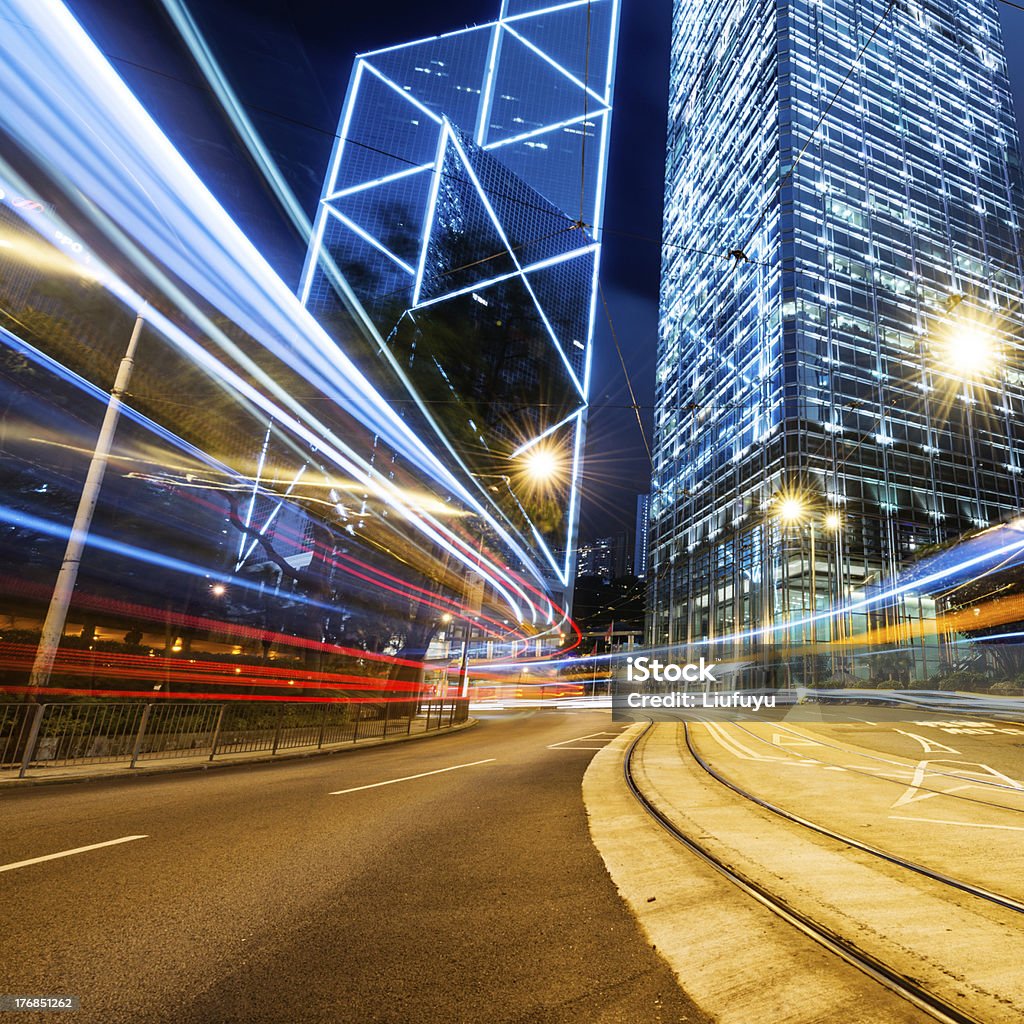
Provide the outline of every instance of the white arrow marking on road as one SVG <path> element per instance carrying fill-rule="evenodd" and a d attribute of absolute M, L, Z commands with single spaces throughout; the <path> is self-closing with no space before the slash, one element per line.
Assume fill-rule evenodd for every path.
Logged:
<path fill-rule="evenodd" d="M 922 745 L 924 752 L 928 753 L 937 752 L 946 752 L 958 754 L 962 752 L 945 745 L 913 733 L 904 731 L 899 729 L 894 729 L 896 733 L 910 737 L 916 740 Z"/>
<path fill-rule="evenodd" d="M 950 795 L 962 790 L 996 784 L 987 780 L 997 778 L 1007 785 L 1003 787 L 1019 791 L 1024 789 L 1024 785 L 985 764 L 973 762 L 958 762 L 947 759 L 919 760 L 907 789 L 892 806 L 893 809 L 917 801 L 943 795 Z M 952 772 L 930 772 L 933 777 L 964 779 L 965 785 L 954 786 L 942 791 L 921 791 L 922 784 L 929 774 L 929 768 L 931 764 L 946 766 L 970 765 L 984 771 L 974 771 L 958 768 Z M 973 776 L 981 781 L 977 783 L 971 781 L 967 776 Z"/>
<path fill-rule="evenodd" d="M 136 835 L 123 837 L 117 839 L 29 859 L 0 866 L 0 873 L 42 862 L 74 855 L 149 837 L 145 835 Z"/>
<path fill-rule="evenodd" d="M 351 788 L 338 791 L 332 791 L 327 795 L 339 795 L 384 786 L 425 777 L 458 769 L 493 762 L 494 758 L 458 765 L 409 776 Z"/>

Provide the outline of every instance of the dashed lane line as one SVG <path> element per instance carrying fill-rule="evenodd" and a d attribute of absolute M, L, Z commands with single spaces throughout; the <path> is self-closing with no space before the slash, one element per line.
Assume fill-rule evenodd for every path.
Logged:
<path fill-rule="evenodd" d="M 0 872 L 4 872 L 51 860 L 62 858 L 149 837 L 145 835 L 133 835 L 99 843 L 46 855 L 0 866 Z"/>
<path fill-rule="evenodd" d="M 404 777 L 331 792 L 327 795 L 340 795 L 389 785 L 421 778 L 433 775 L 492 762 L 497 759 L 490 758 L 479 761 L 457 765 Z"/>

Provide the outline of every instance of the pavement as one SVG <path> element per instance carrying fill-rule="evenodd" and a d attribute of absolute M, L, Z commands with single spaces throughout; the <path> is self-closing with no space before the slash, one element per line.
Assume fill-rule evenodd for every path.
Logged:
<path fill-rule="evenodd" d="M 219 754 L 211 761 L 209 752 L 193 755 L 158 757 L 144 756 L 133 769 L 126 758 L 114 763 L 86 763 L 70 765 L 33 764 L 22 779 L 19 768 L 0 768 L 0 790 L 7 788 L 94 781 L 118 777 L 139 777 L 189 771 L 203 771 L 230 766 L 329 756 L 366 748 L 440 736 L 472 727 L 477 723 L 474 719 L 441 729 L 427 729 L 427 718 L 414 718 L 408 733 L 402 732 L 386 737 L 373 737 L 319 747 L 314 744 L 301 747 L 289 747 L 274 755 L 268 750 L 243 753 Z"/>
<path fill-rule="evenodd" d="M 99 779 L 89 783 L 4 790 L 0 858 L 4 924 L 0 932 L 0 995 L 77 995 L 76 1024 L 273 1022 L 511 1024 L 706 1022 L 649 942 L 622 900 L 590 838 L 580 785 L 589 760 L 621 731 L 607 713 L 540 711 L 483 716 L 478 726 L 433 741 L 355 749 L 346 756 L 229 766 L 214 772 Z M 11 1020 L 53 1022 L 55 1015 L 26 1013 Z"/>

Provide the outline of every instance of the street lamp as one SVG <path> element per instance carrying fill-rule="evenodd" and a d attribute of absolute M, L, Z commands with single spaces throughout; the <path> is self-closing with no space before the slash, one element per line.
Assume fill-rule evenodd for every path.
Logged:
<path fill-rule="evenodd" d="M 971 321 L 953 325 L 939 345 L 938 355 L 942 365 L 956 376 L 966 381 L 987 375 L 993 370 L 998 359 L 998 347 L 992 334 L 986 326 L 975 321 Z"/>
<path fill-rule="evenodd" d="M 525 470 L 530 479 L 536 483 L 548 483 L 558 475 L 560 468 L 558 460 L 553 449 L 539 447 L 533 451 L 529 453 L 525 460 Z"/>
<path fill-rule="evenodd" d="M 778 519 L 785 525 L 799 525 L 807 515 L 807 507 L 802 498 L 794 495 L 780 497 L 777 512 Z"/>

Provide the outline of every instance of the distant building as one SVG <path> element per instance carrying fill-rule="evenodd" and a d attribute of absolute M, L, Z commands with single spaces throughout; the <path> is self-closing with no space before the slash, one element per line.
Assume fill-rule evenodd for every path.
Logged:
<path fill-rule="evenodd" d="M 581 543 L 578 550 L 577 569 L 577 577 L 598 577 L 608 583 L 625 575 L 626 562 L 626 538 L 625 533 L 610 537 L 600 538 L 590 542 Z"/>
<path fill-rule="evenodd" d="M 649 527 L 650 495 L 646 494 L 637 495 L 636 506 L 636 517 L 635 536 L 633 556 L 633 575 L 638 579 L 645 579 L 647 575 Z"/>

